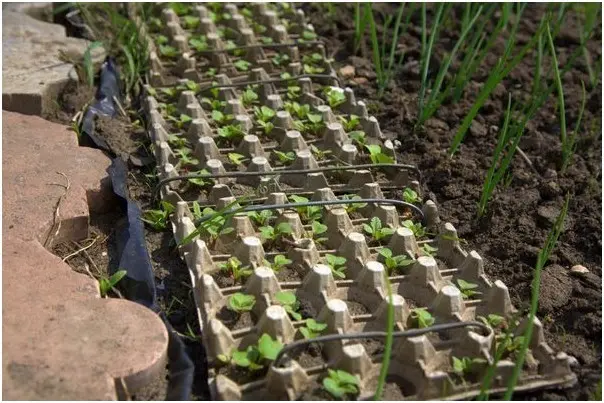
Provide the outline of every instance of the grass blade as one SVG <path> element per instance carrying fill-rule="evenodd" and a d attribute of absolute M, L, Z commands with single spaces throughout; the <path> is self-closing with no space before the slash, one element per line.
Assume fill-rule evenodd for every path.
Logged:
<path fill-rule="evenodd" d="M 381 400 L 387 377 L 389 368 L 390 360 L 392 353 L 394 322 L 394 311 L 392 291 L 391 285 L 389 279 L 385 277 L 389 302 L 387 310 L 387 334 L 384 346 L 384 352 L 383 359 L 375 395 L 373 399 L 377 401 Z"/>
<path fill-rule="evenodd" d="M 554 72 L 554 80 L 558 93 L 558 101 L 560 116 L 560 124 L 561 126 L 560 137 L 563 147 L 566 142 L 567 136 L 566 127 L 565 106 L 563 89 L 561 79 L 556 52 L 551 33 L 550 28 L 548 23 L 546 31 L 548 39 L 548 43 L 552 59 L 553 66 Z"/>
<path fill-rule="evenodd" d="M 563 144 L 562 155 L 563 164 L 562 162 L 561 173 L 565 172 L 572 159 L 572 157 L 575 151 L 576 147 L 577 136 L 583 116 L 585 108 L 586 100 L 586 93 L 585 86 L 583 81 L 581 81 L 582 87 L 582 101 L 577 120 L 574 130 L 572 131 L 565 144 Z"/>
<path fill-rule="evenodd" d="M 547 239 L 543 248 L 539 253 L 534 273 L 532 285 L 531 305 L 530 310 L 528 323 L 524 333 L 524 337 L 522 346 L 518 353 L 513 373 L 508 383 L 507 390 L 504 396 L 504 400 L 511 400 L 512 396 L 523 366 L 528 348 L 531 340 L 533 330 L 533 326 L 538 306 L 539 294 L 541 279 L 541 272 L 556 244 L 563 227 L 564 222 L 568 209 L 570 198 L 567 194 L 565 202 L 555 222 L 554 226 L 548 235 Z"/>
<path fill-rule="evenodd" d="M 94 41 L 88 46 L 84 53 L 83 58 L 84 67 L 87 83 L 89 87 L 93 87 L 94 83 L 94 65 L 92 61 L 91 51 L 102 46 L 103 46 L 103 42 L 98 41 Z"/>
<path fill-rule="evenodd" d="M 440 27 L 440 20 L 446 3 L 439 3 L 437 13 L 434 21 L 432 25 L 432 29 L 429 41 L 426 48 L 424 45 L 426 33 L 426 7 L 425 3 L 422 3 L 422 67 L 421 84 L 418 103 L 419 107 L 418 106 L 419 115 L 422 116 L 424 105 L 424 99 L 427 86 L 427 78 L 432 50 L 436 35 Z"/>

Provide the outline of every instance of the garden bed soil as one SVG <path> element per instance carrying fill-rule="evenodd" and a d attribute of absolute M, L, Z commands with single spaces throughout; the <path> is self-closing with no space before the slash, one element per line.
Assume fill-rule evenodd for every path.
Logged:
<path fill-rule="evenodd" d="M 318 32 L 327 42 L 328 55 L 335 57 L 335 69 L 351 65 L 357 73 L 345 83 L 353 88 L 358 99 L 367 99 L 370 112 L 376 116 L 384 133 L 401 141 L 401 162 L 417 165 L 421 171 L 424 194 L 437 203 L 441 219 L 454 225 L 468 250 L 476 249 L 485 260 L 485 272 L 493 279 L 501 279 L 509 288 L 513 304 L 520 309 L 527 309 L 530 299 L 533 270 L 539 252 L 567 194 L 572 195 L 565 228 L 543 274 L 538 315 L 543 324 L 546 340 L 556 350 L 565 351 L 577 358 L 579 365 L 576 371 L 579 381 L 576 386 L 565 390 L 524 393 L 514 396 L 530 399 L 589 399 L 601 380 L 601 332 L 602 328 L 601 295 L 601 152 L 601 85 L 589 90 L 575 157 L 565 173 L 560 173 L 559 117 L 556 111 L 556 94 L 552 93 L 547 102 L 528 124 L 520 146 L 532 163 L 532 168 L 517 153 L 511 165 L 512 179 L 507 188 L 496 191 L 485 217 L 476 221 L 476 206 L 482 190 L 483 180 L 490 165 L 510 92 L 514 99 L 526 100 L 531 89 L 535 58 L 530 55 L 498 86 L 476 118 L 458 152 L 451 160 L 448 149 L 458 127 L 503 49 L 505 37 L 500 37 L 491 53 L 468 86 L 462 99 L 456 104 L 443 104 L 433 118 L 427 121 L 423 130 L 414 130 L 418 92 L 420 87 L 419 64 L 421 49 L 421 26 L 418 12 L 400 42 L 406 53 L 402 71 L 397 74 L 381 100 L 377 100 L 375 76 L 368 34 L 359 57 L 352 54 L 353 9 L 331 15 L 317 5 L 305 4 L 304 9 Z M 563 77 L 568 130 L 574 128 L 581 102 L 581 81 L 589 82 L 584 60 L 581 56 Z M 560 65 L 564 65 L 579 43 L 578 15 L 571 10 L 555 42 Z M 535 32 L 545 9 L 546 4 L 530 4 L 525 11 L 517 34 L 522 44 Z M 434 77 L 443 54 L 451 49 L 458 35 L 445 26 L 435 46 L 430 75 Z M 587 44 L 593 61 L 601 55 L 601 25 L 594 39 Z M 585 266 L 591 272 L 580 276 L 571 276 L 568 268 L 578 264 Z M 375 3 L 373 7 L 393 16 L 396 5 Z M 542 64 L 548 72 L 551 61 L 546 53 Z M 381 18 L 375 12 L 379 32 L 382 28 Z"/>

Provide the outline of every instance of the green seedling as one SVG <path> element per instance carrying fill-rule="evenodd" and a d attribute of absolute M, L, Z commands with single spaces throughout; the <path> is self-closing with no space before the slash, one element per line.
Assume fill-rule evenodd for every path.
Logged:
<path fill-rule="evenodd" d="M 479 358 L 461 357 L 463 358 L 452 357 L 453 371 L 461 377 L 474 373 L 480 369 L 487 362 L 485 359 Z"/>
<path fill-rule="evenodd" d="M 229 114 L 225 114 L 218 110 L 219 109 L 214 109 L 213 111 L 212 109 L 211 117 L 214 122 L 219 126 L 223 126 L 228 124 L 232 119 L 233 121 L 234 116 Z"/>
<path fill-rule="evenodd" d="M 323 379 L 322 383 L 325 390 L 336 398 L 341 398 L 347 395 L 355 395 L 359 393 L 360 383 L 358 376 L 354 375 L 342 370 L 336 370 L 328 369 L 329 376 Z"/>
<path fill-rule="evenodd" d="M 426 243 L 427 244 L 423 244 L 421 248 L 420 247 L 421 252 L 424 256 L 428 256 L 433 257 L 435 256 L 438 249 L 437 247 L 434 247 Z"/>
<path fill-rule="evenodd" d="M 317 147 L 313 144 L 310 144 L 310 149 L 316 160 L 319 161 L 326 159 L 327 154 L 328 154 L 332 151 L 328 150 L 322 150 Z"/>
<path fill-rule="evenodd" d="M 164 45 L 169 43 L 169 39 L 167 36 L 163 35 L 157 35 L 157 36 L 155 39 L 156 44 L 159 45 Z"/>
<path fill-rule="evenodd" d="M 405 202 L 413 204 L 422 202 L 421 201 L 421 199 L 415 191 L 410 188 L 405 188 L 403 192 L 403 199 Z"/>
<path fill-rule="evenodd" d="M 243 266 L 241 261 L 235 257 L 231 257 L 224 263 L 218 265 L 220 269 L 226 272 L 230 273 L 230 274 L 236 282 L 241 279 L 248 277 L 254 273 L 250 266 Z"/>
<path fill-rule="evenodd" d="M 210 179 L 206 179 L 202 177 L 197 177 L 195 178 L 188 178 L 187 181 L 192 184 L 201 188 L 209 187 L 214 185 L 214 180 Z M 201 175 L 206 176 L 206 175 L 210 176 L 210 172 L 205 169 L 201 169 L 203 170 L 189 172 L 191 173 L 189 174 Z"/>
<path fill-rule="evenodd" d="M 263 106 L 254 108 L 254 113 L 256 117 L 257 120 L 265 122 L 272 120 L 275 115 L 275 111 L 272 109 L 268 107 L 263 105 Z"/>
<path fill-rule="evenodd" d="M 388 248 L 381 248 L 377 253 L 383 257 L 384 257 L 385 263 L 386 266 L 390 275 L 392 275 L 394 272 L 411 265 L 416 261 L 409 258 L 405 255 L 401 255 L 393 256 L 392 250 Z"/>
<path fill-rule="evenodd" d="M 185 114 L 179 114 L 181 115 L 177 118 L 172 116 L 168 116 L 168 120 L 173 121 L 176 126 L 179 130 L 183 128 L 185 124 L 190 123 L 193 119 L 189 116 Z"/>
<path fill-rule="evenodd" d="M 305 206 L 303 207 L 297 207 L 296 209 L 301 218 L 304 223 L 321 220 L 322 210 L 320 206 Z M 290 195 L 289 200 L 293 203 L 308 203 L 309 199 L 305 197 L 296 195 Z"/>
<path fill-rule="evenodd" d="M 302 316 L 297 312 L 300 308 L 300 304 L 295 295 L 295 294 L 289 291 L 282 291 L 275 294 L 276 301 L 281 305 L 282 305 L 285 310 L 293 319 L 297 321 L 302 320 Z"/>
<path fill-rule="evenodd" d="M 159 89 L 161 93 L 166 95 L 171 99 L 175 98 L 178 93 L 178 90 L 177 92 L 176 88 L 171 87 L 169 88 L 161 88 Z M 171 105 L 174 109 L 175 110 L 176 110 L 176 106 L 175 105 Z M 168 106 L 165 104 L 161 104 L 158 106 Z M 154 96 L 151 92 L 150 95 Z"/>
<path fill-rule="evenodd" d="M 274 260 L 272 266 L 273 271 L 277 272 L 281 270 L 288 265 L 292 263 L 292 260 L 281 254 L 279 254 L 274 257 Z"/>
<path fill-rule="evenodd" d="M 366 149 L 369 153 L 370 160 L 375 164 L 386 163 L 394 163 L 394 159 L 390 156 L 382 152 L 381 146 L 377 145 L 365 145 Z"/>
<path fill-rule="evenodd" d="M 367 206 L 367 203 L 349 203 L 351 204 L 347 204 L 343 205 L 348 214 L 358 211 L 358 210 Z M 344 195 L 341 200 L 354 200 L 361 199 L 361 197 L 357 195 Z"/>
<path fill-rule="evenodd" d="M 284 104 L 284 108 L 293 116 L 295 116 L 300 119 L 306 119 L 307 114 L 310 113 L 310 105 L 306 104 L 302 105 L 296 102 L 285 102 Z"/>
<path fill-rule="evenodd" d="M 187 148 L 180 148 L 174 151 L 178 159 L 179 157 L 180 165 L 185 166 L 195 166 L 199 164 L 199 160 L 191 156 L 193 152 L 191 149 Z"/>
<path fill-rule="evenodd" d="M 353 131 L 349 133 L 348 134 L 349 138 L 355 143 L 362 148 L 366 148 L 367 146 L 366 134 L 362 131 Z M 381 153 L 381 149 L 380 147 L 380 151 Z"/>
<path fill-rule="evenodd" d="M 119 270 L 109 277 L 102 276 L 99 280 L 99 287 L 100 293 L 103 298 L 107 296 L 108 292 L 112 289 L 126 276 L 127 272 L 126 270 Z"/>
<path fill-rule="evenodd" d="M 378 98 L 382 97 L 397 69 L 401 66 L 404 59 L 405 53 L 401 52 L 395 66 L 395 56 L 400 35 L 404 34 L 406 28 L 413 13 L 413 9 L 408 15 L 401 31 L 401 25 L 402 15 L 405 7 L 405 3 L 401 4 L 397 12 L 389 53 L 386 52 L 386 37 L 392 20 L 392 16 L 386 16 L 383 28 L 383 33 L 381 43 L 378 38 L 377 27 L 374 20 L 371 3 L 365 3 L 363 18 L 362 29 L 364 32 L 365 26 L 369 26 L 373 58 L 378 86 Z M 354 34 L 360 36 L 361 32 L 359 28 Z M 357 10 L 357 18 L 360 18 L 360 10 Z"/>
<path fill-rule="evenodd" d="M 305 320 L 305 325 L 299 329 L 303 336 L 307 339 L 312 339 L 321 335 L 323 331 L 327 328 L 327 324 L 322 323 L 315 320 L 315 319 L 310 318 Z"/>
<path fill-rule="evenodd" d="M 325 124 L 324 124 L 322 115 L 318 114 L 308 113 L 306 117 L 308 121 L 304 123 L 305 129 L 312 134 L 317 135 L 324 128 Z"/>
<path fill-rule="evenodd" d="M 225 363 L 231 363 L 239 367 L 254 371 L 261 369 L 268 365 L 271 361 L 275 360 L 283 345 L 279 340 L 273 339 L 267 334 L 265 332 L 258 341 L 257 345 L 251 345 L 244 351 L 240 351 L 236 350 L 232 351 L 231 356 L 220 355 L 216 358 Z"/>
<path fill-rule="evenodd" d="M 411 309 L 411 313 L 409 317 L 409 321 L 412 328 L 425 328 L 429 327 L 433 325 L 435 321 L 434 317 L 426 309 L 422 308 L 416 308 L 412 310 Z"/>
<path fill-rule="evenodd" d="M 226 106 L 226 102 L 218 99 L 211 99 L 207 97 L 203 97 L 201 100 L 201 104 L 203 105 L 207 105 L 212 111 L 219 111 Z M 219 117 L 218 115 L 215 116 Z"/>
<path fill-rule="evenodd" d="M 195 51 L 202 52 L 208 50 L 209 48 L 206 37 L 203 35 L 198 35 L 200 36 L 191 37 L 189 40 L 189 44 Z"/>
<path fill-rule="evenodd" d="M 188 143 L 187 139 L 183 136 L 179 134 L 170 134 L 168 137 L 168 143 L 175 148 L 183 148 L 187 147 Z"/>
<path fill-rule="evenodd" d="M 175 209 L 173 205 L 165 201 L 160 201 L 160 209 L 145 210 L 141 219 L 144 222 L 148 224 L 157 231 L 163 231 L 168 228 L 169 216 Z"/>
<path fill-rule="evenodd" d="M 302 34 L 302 39 L 305 41 L 311 41 L 316 39 L 317 38 L 317 34 L 315 32 L 308 30 L 304 30 Z"/>
<path fill-rule="evenodd" d="M 238 166 L 243 165 L 243 162 L 247 160 L 247 157 L 244 155 L 236 153 L 228 153 L 228 158 L 231 163 Z"/>
<path fill-rule="evenodd" d="M 383 227 L 381 220 L 377 217 L 373 217 L 368 224 L 363 224 L 363 230 L 367 233 L 377 242 L 381 241 L 394 233 L 394 229 L 387 227 Z"/>
<path fill-rule="evenodd" d="M 294 100 L 299 99 L 299 98 L 301 94 L 301 87 L 297 85 L 288 85 L 287 89 L 287 93 L 286 95 L 289 100 Z"/>
<path fill-rule="evenodd" d="M 187 14 L 191 13 L 191 7 L 190 5 L 186 3 L 172 2 L 173 3 L 169 3 L 169 7 L 179 16 L 183 16 Z"/>
<path fill-rule="evenodd" d="M 474 296 L 483 294 L 482 293 L 474 290 L 478 288 L 478 284 L 471 283 L 466 281 L 462 279 L 457 279 L 456 281 L 459 288 L 462 294 L 462 298 L 465 299 L 469 299 L 473 297 Z"/>
<path fill-rule="evenodd" d="M 251 65 L 251 63 L 243 59 L 240 59 L 233 63 L 234 67 L 239 71 L 248 71 Z"/>
<path fill-rule="evenodd" d="M 198 17 L 190 16 L 187 15 L 183 17 L 183 21 L 185 29 L 194 29 L 198 27 L 200 23 L 200 19 Z"/>
<path fill-rule="evenodd" d="M 258 101 L 259 97 L 257 93 L 252 89 L 248 87 L 242 94 L 241 99 L 242 104 L 246 107 L 250 107 L 251 106 Z"/>
<path fill-rule="evenodd" d="M 261 226 L 265 226 L 267 225 L 269 220 L 273 217 L 273 211 L 271 210 L 263 210 L 259 211 L 255 211 L 249 212 L 247 213 L 251 220 L 253 220 L 256 225 Z"/>
<path fill-rule="evenodd" d="M 175 47 L 168 45 L 159 45 L 159 50 L 161 55 L 167 58 L 173 59 L 178 57 L 179 56 L 179 52 L 178 51 Z"/>
<path fill-rule="evenodd" d="M 234 231 L 234 227 L 226 227 L 227 217 L 221 214 L 215 214 L 217 213 L 214 209 L 207 207 L 202 210 L 200 219 L 211 216 L 212 218 L 202 222 L 202 223 L 195 232 L 196 236 L 198 233 L 199 235 L 209 237 L 209 243 L 213 245 L 220 235 L 228 235 Z M 234 205 L 237 202 L 233 202 Z"/>
<path fill-rule="evenodd" d="M 329 87 L 324 91 L 329 105 L 333 109 L 334 109 L 341 105 L 346 101 L 346 97 L 343 90 L 339 88 L 333 87 Z"/>
<path fill-rule="evenodd" d="M 411 220 L 405 220 L 400 224 L 405 227 L 411 230 L 416 238 L 419 239 L 425 236 L 426 234 L 426 228 L 421 225 L 421 223 L 415 223 Z"/>
<path fill-rule="evenodd" d="M 279 53 L 274 56 L 271 60 L 274 65 L 278 67 L 283 66 L 289 64 L 291 60 L 289 56 L 290 55 L 288 55 L 284 53 Z"/>
<path fill-rule="evenodd" d="M 83 56 L 83 65 L 84 73 L 88 86 L 92 88 L 94 85 L 94 76 L 95 78 L 94 69 L 94 64 L 92 60 L 92 52 L 95 48 L 102 47 L 103 43 L 99 41 L 95 41 L 90 44 L 86 49 Z"/>
<path fill-rule="evenodd" d="M 329 266 L 333 275 L 337 279 L 345 279 L 346 277 L 345 270 L 346 272 L 346 267 L 344 266 L 346 262 L 346 258 L 330 254 L 326 254 L 325 257 L 326 264 Z"/>
<path fill-rule="evenodd" d="M 252 310 L 256 302 L 256 299 L 254 295 L 249 295 L 242 293 L 238 292 L 230 296 L 228 300 L 228 309 L 240 314 L 244 312 L 248 312 Z"/>
<path fill-rule="evenodd" d="M 269 226 L 264 226 L 259 228 L 261 234 L 261 238 L 265 241 L 276 242 L 285 237 L 293 233 L 293 229 L 290 224 L 286 222 L 282 222 L 275 227 Z"/>
<path fill-rule="evenodd" d="M 326 237 L 318 237 L 316 236 L 324 234 L 326 233 L 328 229 L 327 225 L 325 225 L 317 221 L 313 221 L 311 224 L 311 230 L 308 236 L 313 239 L 315 243 L 320 244 L 324 242 L 329 238 Z"/>
<path fill-rule="evenodd" d="M 295 160 L 295 154 L 293 151 L 287 152 L 282 152 L 277 150 L 273 150 L 273 152 L 277 157 L 280 162 L 285 165 L 289 164 Z"/>
<path fill-rule="evenodd" d="M 219 137 L 231 143 L 235 142 L 242 139 L 245 135 L 245 133 L 241 127 L 241 125 L 227 125 L 222 127 L 218 128 L 218 133 Z"/>
<path fill-rule="evenodd" d="M 352 113 L 348 119 L 344 116 L 337 116 L 340 121 L 345 131 L 348 132 L 354 131 L 359 125 L 360 124 L 360 120 L 358 116 L 353 114 Z"/>
<path fill-rule="evenodd" d="M 508 326 L 507 325 L 505 318 L 502 316 L 494 314 L 488 314 L 486 318 L 482 316 L 478 316 L 478 318 L 477 319 L 481 321 L 491 328 L 496 330 L 499 329 L 504 329 Z"/>

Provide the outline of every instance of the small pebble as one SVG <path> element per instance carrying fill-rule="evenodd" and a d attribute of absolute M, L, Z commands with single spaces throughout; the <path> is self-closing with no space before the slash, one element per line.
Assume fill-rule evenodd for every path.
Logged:
<path fill-rule="evenodd" d="M 355 73 L 355 69 L 354 66 L 350 65 L 349 65 L 342 67 L 339 71 L 340 75 L 346 78 L 354 77 Z"/>
<path fill-rule="evenodd" d="M 105 257 L 107 256 L 107 252 L 102 252 L 102 256 Z"/>
<path fill-rule="evenodd" d="M 581 274 L 588 273 L 589 271 L 585 266 L 581 265 L 576 265 L 572 267 L 570 269 L 572 273 Z"/>

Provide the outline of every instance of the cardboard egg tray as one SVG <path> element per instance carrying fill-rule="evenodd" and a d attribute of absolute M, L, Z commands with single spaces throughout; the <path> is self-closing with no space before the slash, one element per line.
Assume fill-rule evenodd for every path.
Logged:
<path fill-rule="evenodd" d="M 383 357 L 383 341 L 340 340 L 323 343 L 320 353 L 300 359 L 300 354 L 289 354 L 286 365 L 244 374 L 218 359 L 254 344 L 265 333 L 286 345 L 302 338 L 300 329 L 306 322 L 293 320 L 274 296 L 281 291 L 292 291 L 305 308 L 306 316 L 328 325 L 324 334 L 348 334 L 386 329 L 386 316 L 389 304 L 387 281 L 391 286 L 396 330 L 409 330 L 412 309 L 426 308 L 438 324 L 471 322 L 497 314 L 513 325 L 513 335 L 521 335 L 527 323 L 512 305 L 507 287 L 500 281 L 491 281 L 484 273 L 483 260 L 476 251 L 464 251 L 452 224 L 440 222 L 436 205 L 428 199 L 423 205 L 407 206 L 400 202 L 405 187 L 420 192 L 419 171 L 396 160 L 393 143 L 383 137 L 379 124 L 350 88 L 341 88 L 320 42 L 301 10 L 269 4 L 222 4 L 211 10 L 203 5 L 190 5 L 189 14 L 179 16 L 169 7 L 152 16 L 163 23 L 161 30 L 137 20 L 149 43 L 152 69 L 146 89 L 144 106 L 160 179 L 159 197 L 175 206 L 171 221 L 178 248 L 190 271 L 202 336 L 209 363 L 209 381 L 213 398 L 222 400 L 299 399 L 310 389 L 318 387 L 328 368 L 345 370 L 360 377 L 360 400 L 373 397 Z M 395 340 L 389 374 L 406 399 L 468 399 L 479 394 L 487 363 L 493 362 L 499 330 L 469 327 Z M 536 318 L 530 346 L 517 390 L 572 385 L 576 380 L 565 352 L 554 352 L 545 341 L 541 323 Z M 227 216 L 225 226 L 234 230 L 217 236 L 204 233 L 183 244 L 199 223 L 199 210 L 208 207 L 218 210 L 231 206 L 273 210 L 266 224 L 290 223 L 289 242 L 263 242 L 258 226 L 244 210 Z M 331 203 L 320 207 L 320 221 L 328 228 L 318 241 L 302 205 L 286 206 L 294 195 Z M 239 291 L 257 298 L 247 321 L 234 320 L 227 312 L 228 298 Z M 481 358 L 486 363 L 478 375 L 461 379 L 453 370 L 452 357 Z M 498 362 L 490 392 L 503 392 L 514 368 L 513 353 Z M 403 272 L 389 273 L 378 250 L 387 246 L 395 256 L 403 254 L 415 260 Z M 383 154 L 393 159 L 391 163 L 373 165 L 367 150 L 350 137 L 352 131 L 364 131 L 366 144 L 379 145 Z M 253 272 L 239 282 L 227 279 L 219 266 L 233 256 Z M 379 244 L 362 229 L 374 216 L 395 232 Z M 335 278 L 325 258 L 329 253 L 346 259 L 345 279 Z M 299 125 L 306 119 L 291 108 L 293 102 L 310 107 L 310 112 L 321 117 L 319 126 Z M 231 116 L 230 123 L 242 130 L 236 138 L 226 139 L 220 134 L 226 125 L 214 111 Z M 412 231 L 400 222 L 409 219 L 422 222 L 432 235 L 417 239 Z M 266 131 L 255 111 L 263 106 L 271 108 L 273 129 Z M 321 74 L 307 74 L 301 62 L 315 54 Z M 280 253 L 292 261 L 277 273 L 271 267 L 271 260 Z M 466 297 L 457 286 L 460 279 L 476 285 L 474 296 Z M 336 201 L 355 196 L 374 201 L 351 207 Z M 160 43 L 178 49 L 179 55 L 166 58 L 157 50 Z M 343 93 L 342 101 L 330 106 L 326 90 Z M 258 94 L 255 102 L 244 104 L 242 95 L 248 88 Z M 191 49 L 191 37 L 206 42 L 207 50 Z M 270 59 L 286 53 L 289 63 L 283 66 Z M 201 172 L 206 177 L 194 184 L 186 175 Z M 358 125 L 344 129 L 352 114 L 358 117 Z M 249 63 L 247 72 L 235 67 L 241 59 Z M 291 153 L 288 161 L 279 160 L 278 153 Z M 241 155 L 239 164 L 230 159 L 233 153 Z M 425 244 L 437 248 L 435 253 L 426 251 Z M 185 17 L 199 17 L 196 25 Z"/>

